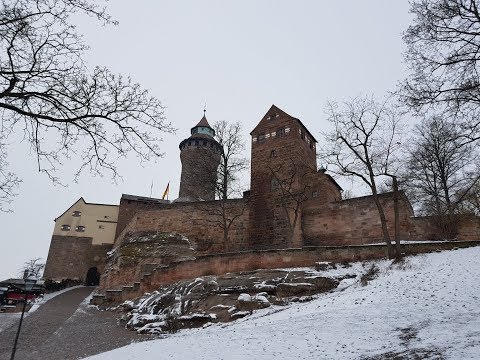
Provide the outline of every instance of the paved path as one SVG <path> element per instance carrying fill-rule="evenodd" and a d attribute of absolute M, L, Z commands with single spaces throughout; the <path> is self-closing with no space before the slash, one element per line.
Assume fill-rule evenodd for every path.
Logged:
<path fill-rule="evenodd" d="M 117 324 L 116 313 L 97 310 L 81 302 L 93 291 L 93 287 L 82 287 L 73 289 L 55 297 L 39 307 L 37 311 L 24 318 L 15 358 L 19 360 L 57 360 L 78 359 L 106 351 L 138 341 L 147 339 L 123 328 Z M 12 326 L 0 333 L 0 360 L 9 360 L 18 324 L 16 321 Z"/>

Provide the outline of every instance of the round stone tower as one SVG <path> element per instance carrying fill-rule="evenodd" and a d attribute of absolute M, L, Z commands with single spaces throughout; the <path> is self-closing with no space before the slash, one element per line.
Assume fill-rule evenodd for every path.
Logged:
<path fill-rule="evenodd" d="M 220 162 L 222 147 L 214 138 L 215 132 L 208 122 L 204 114 L 199 123 L 191 129 L 191 136 L 183 141 L 179 144 L 182 167 L 179 195 L 178 201 L 214 200 L 217 177 L 217 169 Z"/>

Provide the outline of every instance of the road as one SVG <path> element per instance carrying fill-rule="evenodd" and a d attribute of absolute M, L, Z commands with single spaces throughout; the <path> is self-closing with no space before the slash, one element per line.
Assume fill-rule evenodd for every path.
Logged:
<path fill-rule="evenodd" d="M 84 301 L 94 289 L 93 287 L 79 287 L 63 293 L 51 299 L 41 306 L 33 313 L 24 318 L 15 358 L 19 360 L 40 360 L 45 359 L 56 360 L 79 359 L 106 351 L 135 342 L 150 339 L 147 337 L 138 335 L 134 332 L 125 329 L 117 323 L 118 313 L 107 311 L 100 311 L 93 307 L 89 306 Z M 0 360 L 9 360 L 17 328 L 19 322 L 14 322 L 11 326 L 0 333 Z"/>

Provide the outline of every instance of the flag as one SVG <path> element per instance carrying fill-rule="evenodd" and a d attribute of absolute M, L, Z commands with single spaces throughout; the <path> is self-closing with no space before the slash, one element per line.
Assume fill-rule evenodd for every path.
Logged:
<path fill-rule="evenodd" d="M 163 194 L 162 199 L 163 200 L 165 200 L 165 198 L 168 199 L 169 187 L 169 181 L 167 185 L 167 186 Z"/>

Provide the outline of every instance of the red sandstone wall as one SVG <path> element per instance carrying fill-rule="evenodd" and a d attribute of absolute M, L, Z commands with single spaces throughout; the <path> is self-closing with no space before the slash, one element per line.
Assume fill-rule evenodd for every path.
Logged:
<path fill-rule="evenodd" d="M 225 211 L 228 216 L 239 216 L 234 220 L 229 232 L 229 241 L 225 245 L 223 241 L 223 229 L 218 225 L 221 220 L 222 209 L 220 201 L 205 202 L 174 203 L 155 210 L 138 211 L 118 237 L 115 246 L 119 246 L 125 234 L 129 232 L 148 231 L 174 232 L 184 235 L 190 240 L 198 252 L 217 252 L 243 250 L 246 248 L 248 237 L 248 225 L 249 211 L 246 199 L 225 200 Z"/>
<path fill-rule="evenodd" d="M 116 239 L 118 236 L 125 228 L 137 212 L 144 210 L 161 209 L 165 204 L 160 203 L 153 201 L 148 201 L 148 197 L 143 200 L 134 200 L 122 197 L 120 200 L 119 211 L 115 236 Z"/>
<path fill-rule="evenodd" d="M 352 245 L 379 242 L 383 239 L 380 220 L 377 209 L 371 196 L 355 198 L 309 207 L 303 210 L 303 219 L 302 223 L 305 241 L 305 245 Z M 413 213 L 410 205 L 402 195 L 399 203 L 400 213 L 400 227 L 401 231 L 400 235 L 401 239 L 409 239 L 409 229 L 410 219 Z M 389 193 L 380 195 L 381 201 L 384 206 L 385 213 L 390 234 L 393 240 L 394 229 L 393 194 Z"/>
<path fill-rule="evenodd" d="M 101 284 L 101 292 L 108 289 L 120 291 L 106 291 L 107 301 L 120 301 L 133 298 L 141 295 L 145 292 L 156 290 L 159 286 L 172 283 L 176 281 L 194 278 L 207 275 L 220 275 L 230 272 L 249 271 L 257 269 L 264 269 L 312 266 L 318 261 L 349 262 L 387 257 L 386 245 L 372 245 L 360 246 L 332 247 L 312 247 L 300 249 L 271 250 L 201 256 L 194 260 L 176 263 L 166 267 L 154 269 L 151 274 L 140 279 L 127 276 L 134 272 L 127 269 L 112 280 L 108 286 Z M 402 245 L 402 251 L 407 254 L 414 254 L 468 247 L 480 245 L 480 241 L 462 242 L 436 242 Z"/>
<path fill-rule="evenodd" d="M 410 219 L 408 240 L 444 240 L 446 236 L 442 235 L 443 231 L 439 227 L 435 219 L 428 217 L 414 217 Z M 454 231 L 451 237 L 456 240 L 476 240 L 480 239 L 480 217 L 476 216 L 460 216 L 456 225 L 456 231 Z"/>

